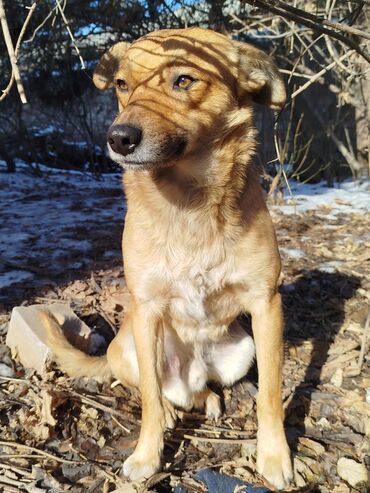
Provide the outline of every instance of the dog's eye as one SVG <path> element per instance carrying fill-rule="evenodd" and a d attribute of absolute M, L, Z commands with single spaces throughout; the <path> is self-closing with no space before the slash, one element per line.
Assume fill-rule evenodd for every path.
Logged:
<path fill-rule="evenodd" d="M 178 88 L 186 90 L 189 89 L 192 84 L 196 81 L 193 77 L 186 75 L 181 75 L 175 80 L 174 84 L 174 88 Z"/>
<path fill-rule="evenodd" d="M 119 89 L 123 91 L 127 91 L 128 89 L 128 87 L 126 81 L 122 79 L 117 79 L 116 84 Z"/>

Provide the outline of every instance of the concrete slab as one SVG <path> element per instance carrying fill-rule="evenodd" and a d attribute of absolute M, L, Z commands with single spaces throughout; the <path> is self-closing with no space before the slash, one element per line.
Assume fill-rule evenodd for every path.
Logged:
<path fill-rule="evenodd" d="M 42 374 L 45 370 L 47 362 L 52 359 L 52 353 L 47 344 L 47 331 L 43 320 L 40 316 L 40 311 L 48 311 L 53 314 L 61 326 L 69 341 L 83 351 L 89 352 L 89 343 L 91 334 L 91 330 L 82 320 L 78 318 L 69 305 L 56 303 L 47 305 L 35 305 L 24 307 L 22 306 L 13 308 L 6 339 L 6 343 L 12 351 L 13 358 L 17 355 L 20 362 L 24 367 L 35 369 L 38 373 Z"/>

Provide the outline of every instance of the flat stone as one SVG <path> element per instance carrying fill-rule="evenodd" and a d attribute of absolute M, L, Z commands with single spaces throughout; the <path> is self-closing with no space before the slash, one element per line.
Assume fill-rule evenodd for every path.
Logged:
<path fill-rule="evenodd" d="M 35 305 L 24 307 L 22 306 L 13 308 L 6 339 L 6 343 L 11 350 L 13 358 L 17 355 L 21 364 L 26 368 L 32 368 L 41 374 L 44 372 L 47 362 L 52 359 L 52 353 L 47 344 L 47 330 L 44 321 L 40 315 L 41 311 L 47 311 L 54 315 L 57 320 L 68 337 L 69 341 L 83 351 L 88 349 L 91 332 L 90 328 L 81 320 L 77 316 L 69 306 L 70 305 L 56 303 L 48 305 Z M 74 344 L 78 340 L 80 344 Z"/>
<path fill-rule="evenodd" d="M 355 487 L 361 484 L 365 485 L 364 486 L 369 484 L 369 474 L 365 465 L 348 458 L 343 457 L 338 460 L 337 469 L 338 475 L 350 485 L 350 486 Z"/>

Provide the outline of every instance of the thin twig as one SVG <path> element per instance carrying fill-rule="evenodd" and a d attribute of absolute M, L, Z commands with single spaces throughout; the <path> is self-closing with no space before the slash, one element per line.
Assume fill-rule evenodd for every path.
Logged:
<path fill-rule="evenodd" d="M 335 59 L 333 62 L 332 62 L 321 70 L 311 77 L 309 81 L 308 81 L 291 94 L 290 99 L 293 99 L 299 94 L 305 90 L 317 80 L 322 76 L 329 71 L 338 63 Z M 354 53 L 354 52 L 355 51 L 351 50 L 343 54 L 339 59 L 339 62 L 343 60 Z"/>
<path fill-rule="evenodd" d="M 79 393 L 74 391 L 70 391 L 69 394 L 76 399 L 80 400 L 84 403 L 96 408 L 102 411 L 109 413 L 113 416 L 114 415 L 127 420 L 136 425 L 140 423 L 140 420 L 138 419 L 131 418 L 127 416 L 120 411 L 113 409 Z M 133 411 L 128 409 L 131 413 Z"/>
<path fill-rule="evenodd" d="M 25 450 L 30 450 L 35 452 L 36 454 L 41 455 L 49 459 L 56 461 L 56 462 L 72 464 L 80 464 L 81 462 L 82 461 L 78 461 L 61 458 L 49 453 L 31 446 L 10 441 L 0 441 L 0 446 L 6 446 L 12 448 L 17 448 Z"/>
<path fill-rule="evenodd" d="M 368 337 L 369 337 L 370 317 L 370 305 L 368 308 L 368 312 L 366 321 L 363 333 L 363 337 L 362 338 L 360 354 L 358 364 L 359 370 L 360 368 L 361 371 L 363 362 L 367 344 Z"/>
<path fill-rule="evenodd" d="M 121 428 L 127 433 L 131 433 L 131 430 L 130 429 L 126 427 L 116 419 L 114 415 L 111 416 L 113 421 Z"/>
<path fill-rule="evenodd" d="M 33 41 L 34 40 L 37 33 L 45 24 L 49 18 L 50 18 L 54 11 L 55 12 L 56 12 L 58 8 L 57 4 L 53 9 L 51 9 L 49 13 L 44 19 L 34 30 L 32 35 L 30 39 L 25 40 L 25 43 L 29 43 Z"/>
<path fill-rule="evenodd" d="M 256 438 L 250 439 L 230 439 L 205 437 L 201 437 L 192 435 L 184 434 L 183 437 L 184 438 L 194 441 L 199 441 L 217 443 L 235 444 L 256 443 Z"/>
<path fill-rule="evenodd" d="M 84 71 L 86 68 L 85 63 L 78 47 L 75 39 L 69 26 L 69 23 L 60 4 L 60 0 L 56 0 L 57 6 L 62 18 L 64 22 L 68 33 L 71 39 L 73 45 L 75 49 L 80 60 L 81 66 L 81 67 Z"/>
<path fill-rule="evenodd" d="M 0 0 L 0 17 L 2 29 L 10 60 L 12 69 L 11 77 L 7 86 L 2 92 L 3 93 L 0 97 L 1 102 L 9 93 L 13 85 L 14 81 L 16 81 L 18 91 L 21 100 L 23 104 L 27 103 L 27 99 L 24 90 L 17 63 L 17 58 L 20 46 L 24 35 L 32 15 L 36 7 L 36 3 L 33 3 L 30 8 L 27 16 L 19 34 L 15 49 L 14 49 L 9 30 L 4 9 L 3 0 Z"/>
<path fill-rule="evenodd" d="M 243 0 L 253 7 L 257 7 L 274 13 L 280 16 L 302 24 L 312 29 L 313 30 L 332 37 L 340 41 L 358 53 L 370 64 L 370 55 L 359 47 L 358 43 L 351 38 L 345 36 L 342 32 L 338 32 L 331 28 L 325 27 L 321 19 L 300 9 L 297 9 L 277 0 L 272 3 L 262 0 Z M 336 29 L 343 31 L 343 29 L 339 29 L 336 25 Z M 346 34 L 348 33 L 346 29 Z"/>

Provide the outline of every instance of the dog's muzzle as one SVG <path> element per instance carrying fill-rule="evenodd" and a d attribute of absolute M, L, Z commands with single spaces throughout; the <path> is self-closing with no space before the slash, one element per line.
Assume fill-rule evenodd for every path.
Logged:
<path fill-rule="evenodd" d="M 136 126 L 126 125 L 113 125 L 109 128 L 107 136 L 107 140 L 111 148 L 114 152 L 123 156 L 133 153 L 142 140 L 142 130 Z"/>

